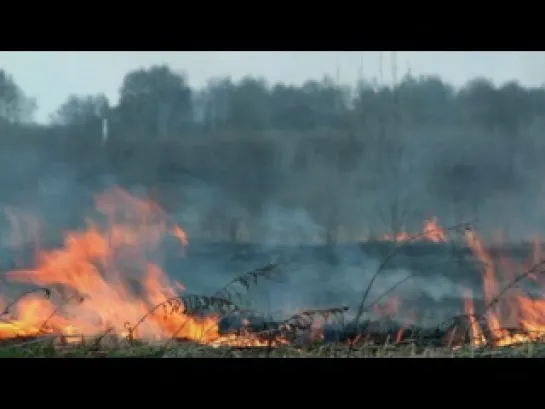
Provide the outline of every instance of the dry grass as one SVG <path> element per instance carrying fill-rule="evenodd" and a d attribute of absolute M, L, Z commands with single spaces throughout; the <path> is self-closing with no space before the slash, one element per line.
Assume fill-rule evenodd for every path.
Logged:
<path fill-rule="evenodd" d="M 415 358 L 538 358 L 545 357 L 545 344 L 531 343 L 518 346 L 489 348 L 479 348 L 465 347 L 454 350 L 447 348 L 418 347 L 414 344 L 394 344 L 378 345 L 364 344 L 353 347 L 349 352 L 349 346 L 345 344 L 330 344 L 320 345 L 309 348 L 297 348 L 289 346 L 283 346 L 272 349 L 261 347 L 212 347 L 189 342 L 177 343 L 166 350 L 161 346 L 155 346 L 142 343 L 129 345 L 105 346 L 98 348 L 91 348 L 80 343 L 66 346 L 54 345 L 51 339 L 47 341 L 18 345 L 0 347 L 0 358 L 119 358 L 123 357 L 144 358 L 348 358 Z"/>
<path fill-rule="evenodd" d="M 0 343 L 0 357 L 152 357 L 159 358 L 210 357 L 233 358 L 247 357 L 258 358 L 331 358 L 448 357 L 545 357 L 545 342 L 529 342 L 523 345 L 507 347 L 468 347 L 468 326 L 464 317 L 456 317 L 446 329 L 437 328 L 434 335 L 426 342 L 427 337 L 417 332 L 400 342 L 391 342 L 396 336 L 387 335 L 362 339 L 356 333 L 350 338 L 357 341 L 339 343 L 311 342 L 307 337 L 317 322 L 346 324 L 344 315 L 348 307 L 301 311 L 283 321 L 276 322 L 272 327 L 253 333 L 269 343 L 267 347 L 234 347 L 220 346 L 214 347 L 177 339 L 178 331 L 166 342 L 152 344 L 139 341 L 132 336 L 138 326 L 150 316 L 156 314 L 177 314 L 183 311 L 188 316 L 213 313 L 224 317 L 231 314 L 243 314 L 249 311 L 248 295 L 251 289 L 261 281 L 269 281 L 285 262 L 273 263 L 238 276 L 210 296 L 190 294 L 175 297 L 153 307 L 138 322 L 128 325 L 129 335 L 123 339 L 112 333 L 110 329 L 100 336 L 91 338 L 75 337 L 68 339 L 61 334 L 50 334 L 57 329 L 50 328 L 30 339 L 16 339 Z M 386 258 L 370 281 L 364 293 L 354 322 L 357 327 L 365 312 L 383 296 L 368 304 L 366 300 L 374 281 L 403 243 L 394 248 L 391 254 Z M 22 294 L 8 306 L 12 307 L 24 296 L 42 290 L 48 299 L 51 293 L 49 289 L 41 287 Z M 452 334 L 449 339 L 459 333 L 462 337 L 456 342 L 443 343 L 447 334 Z M 275 342 L 280 339 L 289 341 L 289 345 L 279 345 Z M 541 261 L 528 271 L 535 271 L 545 263 Z M 517 276 L 515 284 L 527 276 L 526 272 Z M 0 316 L 9 314 L 9 307 Z M 501 291 L 494 303 L 505 293 Z M 494 340 L 490 340 L 489 345 L 493 345 Z M 301 339 L 307 340 L 300 344 Z"/>

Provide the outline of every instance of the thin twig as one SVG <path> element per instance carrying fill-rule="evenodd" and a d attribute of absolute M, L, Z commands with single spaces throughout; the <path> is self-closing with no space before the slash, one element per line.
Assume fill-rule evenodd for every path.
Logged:
<path fill-rule="evenodd" d="M 23 293 L 10 303 L 5 308 L 0 314 L 0 316 L 6 315 L 10 313 L 11 308 L 15 305 L 23 298 L 28 295 L 41 291 L 43 291 L 46 299 L 49 299 L 51 296 L 51 291 L 49 288 L 45 287 L 39 287 L 27 291 Z"/>
<path fill-rule="evenodd" d="M 409 243 L 426 236 L 430 231 L 426 231 L 416 235 L 410 236 L 407 240 L 397 244 L 383 260 L 372 277 L 367 286 L 362 297 L 356 316 L 355 321 L 356 327 L 358 324 L 360 319 L 364 312 L 365 308 L 365 303 L 372 287 L 375 281 L 388 264 L 396 255 L 398 250 L 403 247 Z M 468 223 L 463 223 L 445 229 L 443 230 L 450 231 L 454 231 L 459 230 L 463 228 L 467 229 L 470 224 Z"/>

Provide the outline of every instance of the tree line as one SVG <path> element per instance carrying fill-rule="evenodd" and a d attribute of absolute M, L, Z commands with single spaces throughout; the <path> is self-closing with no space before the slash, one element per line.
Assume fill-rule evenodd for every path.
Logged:
<path fill-rule="evenodd" d="M 39 102 L 26 93 L 7 72 L 0 69 L 0 133 L 5 137 L 0 159 L 7 171 L 0 175 L 3 192 L 19 191 L 24 187 L 34 193 L 36 181 L 44 178 L 44 169 L 64 165 L 50 176 L 71 174 L 78 186 L 99 184 L 99 175 L 112 175 L 122 184 L 157 187 L 163 204 L 171 201 L 177 210 L 180 187 L 195 179 L 222 191 L 197 207 L 211 226 L 230 232 L 240 225 L 250 232 L 259 222 L 259 215 L 272 204 L 288 209 L 302 209 L 331 235 L 341 226 L 354 239 L 363 227 L 379 231 L 384 220 L 392 232 L 411 215 L 417 228 L 423 219 L 433 214 L 448 225 L 476 217 L 493 231 L 500 219 L 545 231 L 545 217 L 541 217 L 545 146 L 545 87 L 525 87 L 514 81 L 497 86 L 485 78 L 476 78 L 457 88 L 437 76 L 405 76 L 391 86 L 363 79 L 349 87 L 328 77 L 295 85 L 268 82 L 262 78 L 249 76 L 236 81 L 229 77 L 212 79 L 203 87 L 190 87 L 187 76 L 165 65 L 133 70 L 123 77 L 116 105 L 103 94 L 70 96 L 52 115 L 49 124 L 36 124 L 33 120 Z M 105 146 L 98 140 L 105 117 L 108 121 L 111 139 Z M 218 137 L 224 134 L 240 136 L 240 140 Z M 184 143 L 192 139 L 203 143 Z"/>
<path fill-rule="evenodd" d="M 206 86 L 199 88 L 190 87 L 186 74 L 177 72 L 164 64 L 144 69 L 137 69 L 126 74 L 122 80 L 117 105 L 113 105 L 104 94 L 88 95 L 71 95 L 51 116 L 51 126 L 92 126 L 106 117 L 114 128 L 123 133 L 154 137 L 193 133 L 213 133 L 219 130 L 236 132 L 269 130 L 307 132 L 322 129 L 353 131 L 392 122 L 407 127 L 437 126 L 446 127 L 451 125 L 470 124 L 492 132 L 513 136 L 524 126 L 545 117 L 545 87 L 527 88 L 514 81 L 497 86 L 485 78 L 472 79 L 458 89 L 436 76 L 413 76 L 408 74 L 395 84 L 388 86 L 372 81 L 361 80 L 353 86 L 341 85 L 328 76 L 321 80 L 309 80 L 302 85 L 270 84 L 263 78 L 248 76 L 236 81 L 228 77 L 211 79 Z M 26 94 L 6 71 L 0 69 L 0 119 L 12 123 L 31 123 L 39 102 Z"/>

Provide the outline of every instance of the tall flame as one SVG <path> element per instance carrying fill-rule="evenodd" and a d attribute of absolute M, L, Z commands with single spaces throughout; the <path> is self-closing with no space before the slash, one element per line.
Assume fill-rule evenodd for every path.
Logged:
<path fill-rule="evenodd" d="M 485 304 L 488 308 L 485 315 L 486 325 L 492 337 L 491 342 L 496 345 L 503 346 L 534 341 L 545 336 L 545 299 L 532 299 L 521 289 L 510 285 L 517 280 L 516 267 L 505 256 L 501 256 L 498 264 L 504 277 L 508 279 L 504 283 L 500 281 L 496 264 L 487 250 L 481 238 L 473 230 L 466 230 L 465 238 L 468 245 L 472 250 L 475 256 L 482 264 L 483 292 Z M 473 335 L 472 344 L 479 345 L 484 344 L 484 337 L 476 321 L 472 320 Z M 539 250 L 539 246 L 534 245 L 534 254 L 529 262 L 522 266 L 521 271 L 529 271 L 532 264 L 536 264 L 536 258 Z M 465 309 L 467 314 L 473 316 L 474 312 L 473 300 L 466 296 Z M 500 290 L 500 284 L 504 290 Z"/>
<path fill-rule="evenodd" d="M 172 280 L 161 268 L 156 260 L 161 243 L 169 236 L 177 239 L 183 253 L 188 245 L 187 233 L 172 221 L 159 205 L 149 200 L 138 198 L 119 188 L 115 188 L 98 196 L 95 205 L 101 217 L 88 221 L 85 230 L 65 232 L 63 246 L 54 250 L 44 250 L 37 242 L 37 222 L 32 218 L 25 224 L 18 221 L 22 213 L 11 210 L 6 213 L 16 228 L 12 237 L 15 247 L 31 242 L 36 250 L 35 266 L 30 269 L 19 269 L 5 273 L 5 278 L 20 286 L 31 284 L 52 290 L 51 297 L 45 298 L 38 292 L 30 292 L 13 305 L 0 297 L 0 307 L 6 309 L 0 317 L 0 339 L 49 334 L 99 336 L 105 333 L 148 340 L 187 339 L 214 346 L 223 344 L 251 346 L 266 345 L 267 342 L 248 332 L 226 335 L 220 334 L 217 315 L 194 316 L 185 311 L 182 304 L 168 311 L 167 301 L 177 298 L 184 287 L 182 283 Z M 481 238 L 473 230 L 466 230 L 465 241 L 482 265 L 483 293 L 485 304 L 490 306 L 485 315 L 487 329 L 496 345 L 510 345 L 515 343 L 532 341 L 536 334 L 545 334 L 545 300 L 534 300 L 515 287 L 501 293 L 500 268 L 504 276 L 512 281 L 516 277 L 514 264 L 504 256 L 496 264 Z M 447 242 L 446 231 L 433 218 L 425 222 L 422 235 L 403 233 L 383 237 L 388 240 L 401 241 L 417 238 L 433 242 Z M 471 338 L 474 345 L 481 345 L 488 341 L 475 315 L 474 301 L 471 292 L 464 293 L 464 308 L 470 319 Z M 398 310 L 401 304 L 400 297 L 393 297 L 377 307 L 375 312 L 380 315 L 390 316 Z M 541 249 L 535 240 L 533 257 L 528 264 L 537 262 Z M 514 333 L 504 327 L 518 325 L 523 331 Z M 396 335 L 396 340 L 400 341 L 404 333 L 402 328 Z M 528 278 L 539 282 L 540 276 L 528 274 Z M 415 318 L 411 316 L 403 326 L 408 326 Z"/>
<path fill-rule="evenodd" d="M 195 317 L 187 315 L 183 309 L 166 314 L 160 307 L 155 313 L 149 313 L 154 307 L 178 296 L 176 289 L 184 289 L 183 285 L 170 279 L 152 259 L 163 239 L 169 234 L 177 238 L 184 249 L 188 242 L 187 237 L 182 228 L 172 223 L 162 209 L 153 202 L 135 197 L 120 188 L 116 188 L 98 196 L 96 203 L 97 210 L 103 215 L 104 221 L 88 221 L 85 231 L 72 231 L 65 234 L 63 246 L 57 250 L 38 251 L 35 268 L 8 272 L 5 277 L 15 282 L 32 284 L 55 289 L 53 298 L 47 299 L 40 294 L 33 293 L 21 299 L 0 323 L 0 338 L 9 338 L 47 333 L 98 335 L 107 332 L 123 336 L 134 330 L 133 337 L 151 340 L 157 339 L 182 338 L 215 345 L 222 343 L 250 345 L 261 344 L 258 339 L 250 335 L 236 337 L 230 336 L 220 336 L 217 316 Z M 62 297 L 61 307 L 52 299 Z"/>

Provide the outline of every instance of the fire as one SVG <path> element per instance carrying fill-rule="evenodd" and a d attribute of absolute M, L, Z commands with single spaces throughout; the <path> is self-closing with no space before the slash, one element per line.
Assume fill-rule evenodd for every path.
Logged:
<path fill-rule="evenodd" d="M 64 244 L 57 250 L 38 250 L 34 269 L 9 271 L 5 277 L 13 283 L 28 284 L 52 289 L 51 297 L 47 298 L 37 291 L 26 295 L 0 317 L 0 339 L 59 333 L 66 336 L 77 334 L 84 336 L 99 336 L 106 333 L 148 340 L 185 339 L 215 346 L 222 344 L 252 346 L 266 344 L 251 334 L 222 336 L 219 332 L 218 316 L 194 317 L 186 314 L 182 306 L 175 311 L 167 311 L 168 301 L 176 299 L 184 288 L 181 283 L 171 280 L 151 257 L 157 253 L 160 242 L 170 235 L 178 239 L 183 248 L 188 245 L 187 234 L 170 220 L 164 212 L 156 203 L 135 197 L 119 187 L 98 196 L 95 206 L 102 216 L 100 220 L 88 221 L 86 230 L 67 232 L 64 236 Z M 6 301 L 2 300 L 0 307 L 6 307 Z M 164 306 L 150 313 L 158 305 Z"/>
<path fill-rule="evenodd" d="M 399 310 L 401 303 L 401 298 L 397 295 L 393 295 L 395 296 L 391 296 L 384 301 L 379 304 L 373 304 L 373 311 L 377 316 L 392 317 L 396 315 Z"/>
<path fill-rule="evenodd" d="M 425 221 L 422 233 L 416 234 L 412 234 L 405 232 L 399 232 L 395 234 L 387 234 L 383 236 L 383 240 L 387 240 L 401 242 L 413 240 L 424 240 L 437 243 L 447 241 L 447 237 L 446 232 L 438 223 L 436 218 L 432 217 L 431 219 Z"/>
<path fill-rule="evenodd" d="M 394 295 L 389 297 L 385 300 L 379 304 L 373 304 L 373 311 L 375 315 L 381 318 L 391 319 L 396 316 L 399 311 L 402 304 L 402 299 L 398 295 Z M 400 328 L 396 331 L 395 338 L 395 342 L 397 343 L 401 342 L 404 334 L 407 328 L 415 322 L 415 312 L 410 310 L 407 316 L 401 324 Z"/>
<path fill-rule="evenodd" d="M 8 281 L 19 286 L 30 285 L 38 290 L 28 292 L 14 303 L 8 305 L 7 298 L 0 298 L 0 308 L 6 309 L 0 316 L 0 339 L 58 334 L 65 336 L 67 340 L 107 334 L 148 341 L 182 339 L 210 345 L 266 346 L 270 343 L 244 328 L 236 334 L 220 335 L 218 314 L 195 316 L 184 310 L 183 303 L 174 303 L 185 290 L 183 284 L 170 278 L 160 267 L 157 258 L 161 243 L 169 236 L 177 240 L 183 255 L 189 243 L 186 232 L 169 218 L 162 208 L 152 201 L 138 198 L 119 188 L 115 188 L 96 197 L 96 208 L 100 216 L 88 221 L 85 229 L 65 232 L 62 246 L 52 250 L 44 250 L 37 241 L 38 224 L 36 220 L 25 215 L 26 223 L 21 223 L 13 209 L 6 213 L 17 229 L 13 233 L 14 249 L 30 242 L 36 250 L 34 268 L 10 271 L 4 275 Z M 505 286 L 500 279 L 500 270 L 508 281 L 515 279 L 515 266 L 504 256 L 496 264 L 480 237 L 473 230 L 467 230 L 464 235 L 465 241 L 482 265 L 483 293 L 485 305 L 489 306 L 484 317 L 486 328 L 481 326 L 483 321 L 476 318 L 473 296 L 469 290 L 464 295 L 464 309 L 468 317 L 472 344 L 476 346 L 491 342 L 495 345 L 508 345 L 536 340 L 536 334 L 545 334 L 545 300 L 533 300 L 517 287 L 502 291 Z M 402 241 L 417 239 L 438 243 L 448 241 L 446 232 L 434 217 L 425 221 L 422 233 L 414 235 L 405 232 L 384 236 L 385 240 Z M 375 313 L 382 316 L 392 316 L 400 307 L 402 300 L 395 296 L 375 307 Z M 410 314 L 394 337 L 398 343 L 402 340 L 405 329 L 415 321 L 415 317 Z M 310 336 L 316 340 L 324 336 L 321 329 L 313 326 Z M 536 240 L 534 244 L 533 265 L 539 258 L 541 249 Z M 539 282 L 540 278 L 536 272 L 527 275 L 529 279 Z M 511 331 L 505 327 L 519 326 L 521 331 Z M 47 288 L 47 298 L 43 294 Z"/>
<path fill-rule="evenodd" d="M 494 345 L 503 346 L 531 342 L 542 338 L 545 334 L 545 300 L 529 298 L 520 288 L 510 288 L 509 284 L 516 280 L 515 268 L 505 256 L 501 257 L 498 264 L 503 267 L 502 271 L 507 279 L 503 286 L 506 290 L 500 292 L 498 269 L 487 250 L 482 240 L 471 230 L 467 230 L 465 234 L 466 242 L 476 257 L 483 265 L 482 271 L 484 300 L 488 308 L 485 315 L 486 326 L 491 336 L 491 341 Z M 474 318 L 470 318 L 472 331 L 472 344 L 478 346 L 486 342 L 482 330 Z M 465 313 L 469 316 L 474 317 L 474 306 L 471 297 L 466 295 L 465 306 Z M 540 247 L 534 244 L 534 254 L 530 263 L 536 265 L 536 257 Z M 523 269 L 531 272 L 532 268 L 527 262 Z M 534 274 L 528 274 L 529 278 L 538 279 Z"/>
<path fill-rule="evenodd" d="M 468 229 L 464 231 L 464 240 L 477 260 L 482 264 L 481 271 L 483 283 L 483 293 L 484 303 L 487 308 L 484 315 L 480 321 L 476 315 L 472 292 L 468 289 L 464 294 L 464 310 L 468 320 L 471 343 L 475 346 L 481 346 L 488 342 L 498 346 L 506 346 L 515 344 L 531 342 L 545 337 L 545 299 L 531 299 L 522 289 L 509 285 L 517 281 L 517 271 L 527 272 L 524 277 L 541 284 L 537 269 L 531 267 L 540 265 L 542 250 L 537 237 L 532 240 L 533 253 L 530 259 L 519 268 L 505 255 L 501 255 L 498 260 L 494 260 L 483 241 L 474 230 Z M 433 217 L 425 222 L 422 234 L 413 235 L 405 232 L 384 236 L 385 240 L 402 241 L 420 239 L 438 243 L 448 241 L 446 231 L 438 224 L 437 219 Z M 387 306 L 389 310 L 397 310 L 401 302 L 399 298 L 393 298 Z M 484 323 L 485 328 L 480 326 Z"/>
<path fill-rule="evenodd" d="M 466 290 L 464 296 L 464 305 L 465 313 L 467 314 L 470 325 L 470 335 L 473 345 L 478 346 L 485 344 L 485 340 L 480 327 L 475 316 L 474 304 L 473 302 L 472 293 L 470 290 Z"/>
<path fill-rule="evenodd" d="M 505 255 L 501 255 L 498 260 L 494 260 L 483 241 L 474 230 L 468 229 L 464 233 L 464 240 L 477 260 L 481 263 L 481 272 L 483 283 L 483 296 L 486 309 L 483 320 L 479 321 L 476 315 L 472 292 L 468 290 L 464 293 L 464 311 L 468 318 L 469 329 L 472 345 L 477 346 L 483 345 L 488 342 L 498 346 L 503 346 L 531 342 L 545 337 L 545 299 L 532 299 L 521 289 L 515 286 L 511 289 L 509 285 L 517 280 L 517 271 L 525 271 L 524 277 L 541 284 L 537 269 L 531 267 L 540 264 L 542 250 L 537 238 L 532 239 L 533 253 L 530 259 L 519 268 Z M 444 242 L 448 240 L 445 230 L 438 224 L 437 219 L 433 217 L 425 222 L 422 234 L 414 235 L 404 232 L 393 235 L 385 235 L 385 240 L 402 241 L 421 239 L 433 242 Z M 397 297 L 390 306 L 394 305 L 394 310 L 399 307 L 400 301 Z M 486 328 L 480 327 L 483 322 Z"/>

